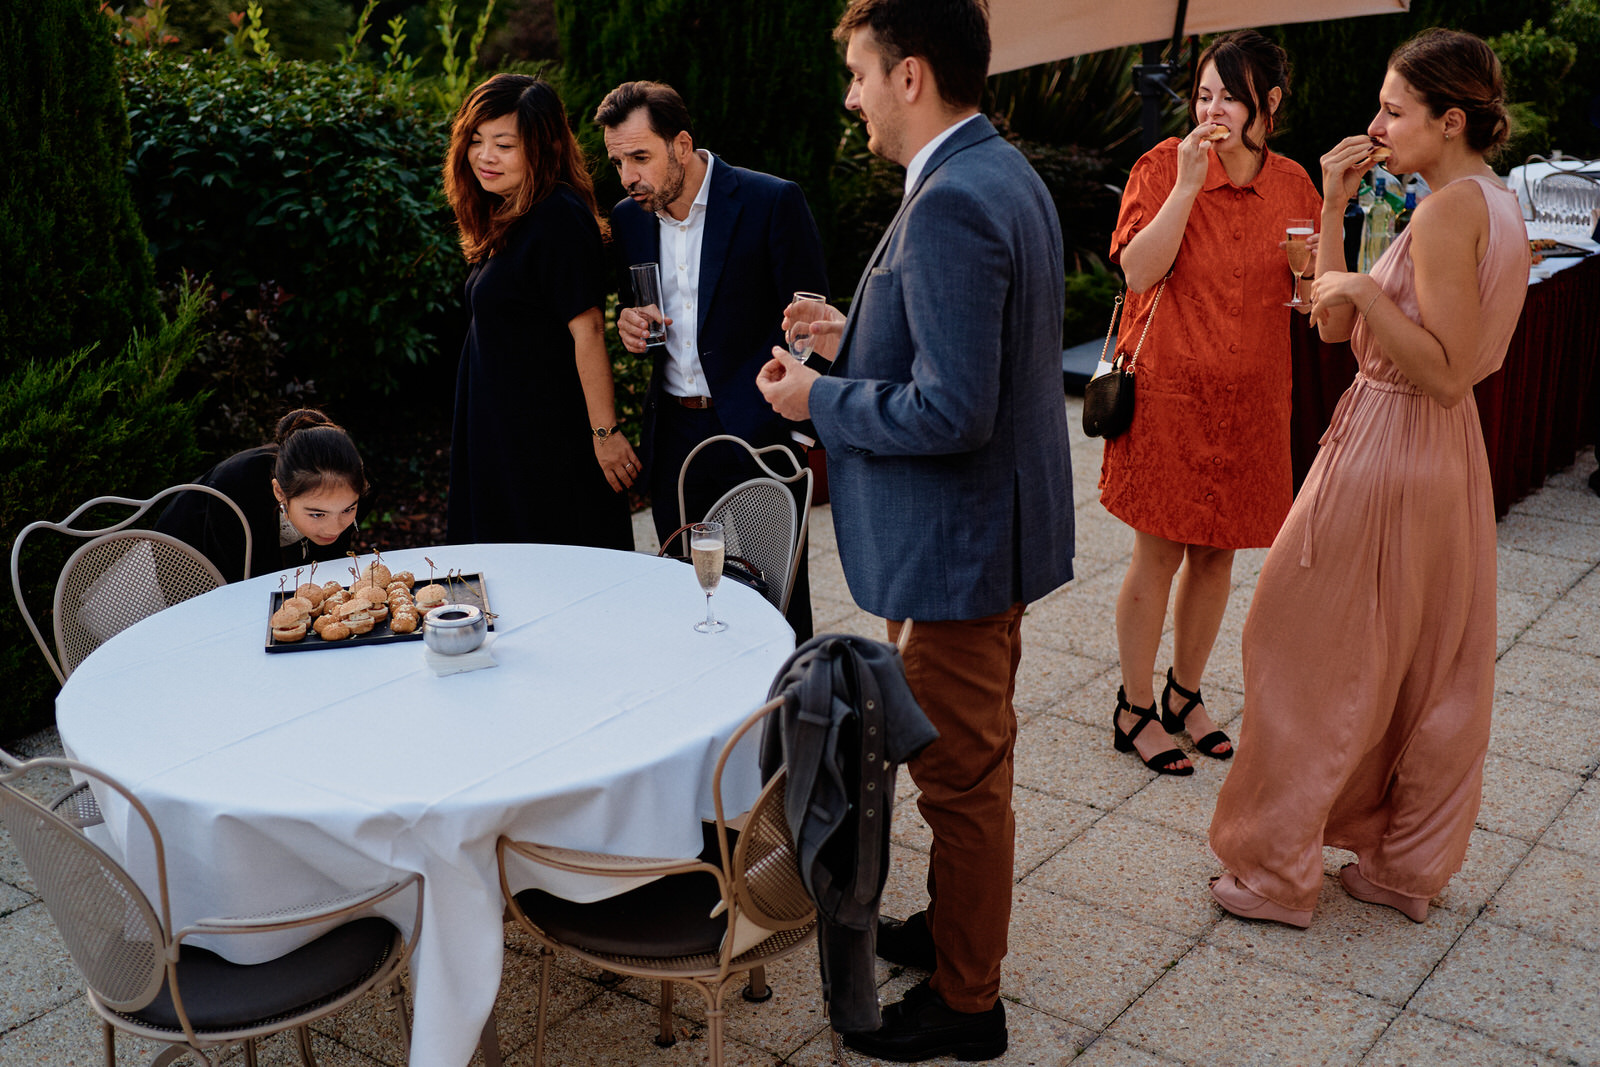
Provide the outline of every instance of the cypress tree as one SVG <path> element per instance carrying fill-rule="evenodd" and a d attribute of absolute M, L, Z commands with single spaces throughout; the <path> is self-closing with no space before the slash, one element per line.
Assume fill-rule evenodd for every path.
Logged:
<path fill-rule="evenodd" d="M 31 359 L 53 361 L 100 341 L 100 353 L 119 353 L 133 328 L 149 326 L 156 319 L 152 267 L 123 173 L 129 147 L 127 116 L 115 68 L 115 43 L 95 0 L 37 0 L 0 4 L 0 186 L 0 379 Z"/>

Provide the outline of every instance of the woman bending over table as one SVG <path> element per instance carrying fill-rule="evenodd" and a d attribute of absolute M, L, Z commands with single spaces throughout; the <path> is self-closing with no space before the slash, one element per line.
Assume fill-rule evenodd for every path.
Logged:
<path fill-rule="evenodd" d="M 1518 203 L 1484 161 L 1509 132 L 1500 65 L 1486 44 L 1471 34 L 1435 29 L 1400 46 L 1391 57 L 1368 135 L 1347 137 L 1322 157 L 1325 231 L 1333 232 L 1377 145 L 1389 148 L 1392 171 L 1421 174 L 1434 190 L 1368 276 L 1346 272 L 1341 241 L 1321 242 L 1311 314 L 1326 341 L 1351 340 L 1360 371 L 1335 411 L 1318 456 L 1263 567 L 1243 636 L 1246 701 L 1238 762 L 1222 788 L 1210 831 L 1211 847 L 1229 871 L 1212 886 L 1216 899 L 1233 914 L 1306 927 L 1323 881 L 1323 844 L 1356 852 L 1339 877 L 1350 895 L 1424 921 L 1430 900 L 1462 865 L 1481 797 L 1482 768 L 1489 738 L 1496 644 L 1496 540 L 1491 481 L 1472 387 L 1501 366 L 1526 294 L 1530 252 Z"/>
<path fill-rule="evenodd" d="M 1321 208 L 1315 187 L 1301 167 L 1264 147 L 1289 88 L 1289 61 L 1283 50 L 1253 30 L 1220 36 L 1201 55 L 1189 110 L 1196 127 L 1184 138 L 1166 140 L 1137 161 L 1129 177 L 1110 254 L 1125 272 L 1129 293 L 1118 347 L 1130 353 L 1149 324 L 1136 366 L 1137 400 L 1130 429 L 1105 443 L 1100 486 L 1103 506 L 1135 530 L 1134 553 L 1119 596 L 1116 619 L 1122 681 L 1113 718 L 1115 745 L 1162 774 L 1191 775 L 1194 766 L 1167 736 L 1187 729 L 1204 755 L 1229 759 L 1233 747 L 1207 714 L 1200 684 L 1227 603 L 1234 549 L 1269 545 L 1291 502 L 1289 300 L 1296 283 L 1282 251 L 1288 218 L 1314 218 Z M 1158 705 L 1151 680 L 1175 575 L 1174 655 Z"/>
<path fill-rule="evenodd" d="M 639 472 L 639 460 L 616 424 L 612 372 L 604 340 L 605 260 L 591 179 L 559 98 L 547 83 L 524 75 L 500 74 L 477 86 L 456 114 L 444 170 L 444 187 L 457 218 L 462 252 L 471 266 L 464 289 L 471 318 L 458 369 L 447 518 L 450 541 L 559 543 L 630 550 L 633 546 L 626 491 Z"/>
<path fill-rule="evenodd" d="M 252 543 L 250 574 L 255 576 L 342 558 L 351 546 L 359 499 L 367 489 L 362 460 L 349 434 L 317 409 L 296 409 L 277 422 L 272 442 L 234 454 L 195 480 L 222 492 L 237 504 L 249 523 Z M 189 491 L 176 497 L 159 518 L 156 529 L 186 542 L 204 554 L 230 583 L 243 579 L 244 536 L 235 513 L 211 495 Z"/>

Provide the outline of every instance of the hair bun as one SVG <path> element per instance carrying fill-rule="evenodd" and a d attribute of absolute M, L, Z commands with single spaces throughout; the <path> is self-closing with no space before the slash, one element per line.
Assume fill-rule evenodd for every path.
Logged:
<path fill-rule="evenodd" d="M 296 432 L 320 426 L 337 426 L 326 414 L 319 410 L 302 408 L 290 412 L 281 418 L 276 425 L 274 433 L 274 441 L 281 445 Z"/>

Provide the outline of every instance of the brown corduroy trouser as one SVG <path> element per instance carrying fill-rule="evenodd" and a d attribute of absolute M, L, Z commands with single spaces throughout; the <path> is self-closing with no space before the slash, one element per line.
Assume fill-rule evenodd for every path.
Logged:
<path fill-rule="evenodd" d="M 952 1009 L 965 1012 L 987 1011 L 998 999 L 1001 963 L 1006 953 L 1013 884 L 1014 818 L 1012 807 L 1013 756 L 1017 727 L 1012 701 L 1021 648 L 1020 628 L 1024 605 L 1019 602 L 1000 614 L 972 620 L 915 621 L 904 657 L 909 686 L 941 736 L 906 766 L 921 794 L 917 804 L 933 835 L 927 883 L 930 899 L 927 915 L 937 958 L 931 986 Z M 889 640 L 897 641 L 902 623 L 890 621 Z"/>

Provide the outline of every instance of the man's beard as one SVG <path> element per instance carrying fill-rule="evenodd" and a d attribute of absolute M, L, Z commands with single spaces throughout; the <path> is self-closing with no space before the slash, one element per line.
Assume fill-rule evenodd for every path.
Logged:
<path fill-rule="evenodd" d="M 686 177 L 686 168 L 679 163 L 674 156 L 669 154 L 668 159 L 668 169 L 665 181 L 661 188 L 649 194 L 645 206 L 653 213 L 663 213 L 682 193 Z"/>

